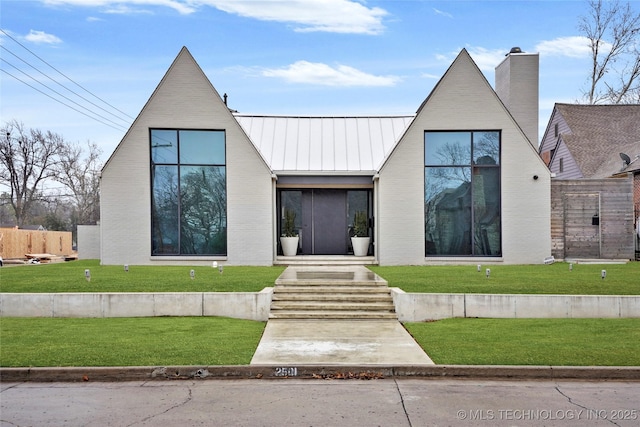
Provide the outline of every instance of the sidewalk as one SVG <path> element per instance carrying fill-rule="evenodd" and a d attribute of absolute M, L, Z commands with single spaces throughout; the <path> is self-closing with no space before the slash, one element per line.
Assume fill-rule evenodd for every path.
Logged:
<path fill-rule="evenodd" d="M 306 365 L 310 364 L 358 366 L 369 365 L 405 366 L 422 365 L 433 365 L 434 363 L 397 320 L 294 320 L 274 319 L 268 321 L 264 333 L 251 362 L 252 365 Z"/>
<path fill-rule="evenodd" d="M 374 365 L 434 365 L 429 357 L 404 328 L 394 314 L 392 319 L 374 319 L 358 318 L 357 313 L 351 313 L 355 318 L 344 319 L 338 318 L 327 318 L 325 312 L 320 308 L 314 318 L 298 318 L 291 319 L 273 318 L 268 321 L 263 335 L 251 362 L 252 365 L 301 365 L 310 364 L 359 366 Z M 360 286 L 381 285 L 387 290 L 386 281 L 363 266 L 328 266 L 288 267 L 276 281 L 276 285 L 285 284 L 302 288 L 314 288 L 317 296 L 323 287 L 327 290 L 345 288 L 352 289 L 354 284 Z M 318 307 L 326 307 L 319 295 Z"/>

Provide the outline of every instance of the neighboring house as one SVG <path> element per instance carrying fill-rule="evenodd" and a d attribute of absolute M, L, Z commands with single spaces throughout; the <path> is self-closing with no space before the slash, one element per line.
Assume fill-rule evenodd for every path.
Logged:
<path fill-rule="evenodd" d="M 524 134 L 537 115 L 537 54 L 509 54 L 497 69 L 499 97 L 465 50 L 461 52 L 414 116 L 362 117 L 296 117 L 240 115 L 230 110 L 185 47 L 183 48 L 103 169 L 101 180 L 101 260 L 102 264 L 203 264 L 215 261 L 235 265 L 267 265 L 296 262 L 369 262 L 383 265 L 461 263 L 541 263 L 550 253 L 550 174 L 530 141 L 536 141 L 538 136 Z M 356 211 L 366 212 L 372 243 L 364 260 L 354 258 L 349 240 Z M 297 258 L 282 257 L 280 245 L 285 210 L 294 210 L 300 239 Z M 519 90 L 510 90 L 511 82 L 528 82 L 527 97 Z"/>
<path fill-rule="evenodd" d="M 612 258 L 633 259 L 638 253 L 638 235 L 636 229 L 640 220 L 640 105 L 596 105 L 556 104 L 538 150 L 552 173 L 552 251 L 554 256 L 560 258 Z"/>
<path fill-rule="evenodd" d="M 640 105 L 595 105 L 559 104 L 555 105 L 539 148 L 540 154 L 556 179 L 607 178 L 625 171 L 637 170 L 640 166 Z M 630 158 L 630 164 L 625 164 L 619 153 L 627 154 Z"/>

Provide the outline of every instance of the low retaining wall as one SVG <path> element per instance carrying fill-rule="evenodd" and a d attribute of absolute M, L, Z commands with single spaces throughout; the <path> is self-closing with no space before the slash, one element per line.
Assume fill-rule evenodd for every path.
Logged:
<path fill-rule="evenodd" d="M 406 293 L 398 288 L 391 288 L 392 294 L 399 320 L 405 322 L 417 322 L 457 317 L 482 318 L 640 318 L 640 296 L 575 295 L 469 294 L 442 294 Z"/>
<path fill-rule="evenodd" d="M 268 320 L 273 288 L 266 288 L 260 292 L 228 293 L 224 292 L 149 293 L 0 293 L 0 316 L 5 317 L 139 317 L 166 316 L 215 316 L 264 321 Z"/>
<path fill-rule="evenodd" d="M 57 293 L 0 293 L 0 317 L 142 317 L 165 316 L 218 316 L 263 321 L 268 320 L 273 288 L 266 288 L 260 292 L 230 293 Z M 440 294 L 406 293 L 398 288 L 390 288 L 399 320 L 403 322 L 417 322 L 457 317 L 483 318 L 640 318 L 640 296 L 557 295 L 483 294 Z"/>

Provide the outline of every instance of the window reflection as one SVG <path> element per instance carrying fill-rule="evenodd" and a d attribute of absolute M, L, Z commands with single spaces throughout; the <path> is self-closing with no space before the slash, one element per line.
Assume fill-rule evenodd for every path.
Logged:
<path fill-rule="evenodd" d="M 181 241 L 180 248 L 182 254 L 212 254 L 223 253 L 226 245 L 226 200 L 224 167 L 210 166 L 199 166 L 195 167 L 183 166 L 181 170 L 180 192 L 181 206 L 180 224 L 181 228 Z"/>
<path fill-rule="evenodd" d="M 500 150 L 499 139 L 499 132 L 491 131 L 493 132 L 473 132 L 473 142 L 474 164 L 491 164 L 495 165 L 499 164 L 499 154 Z"/>
<path fill-rule="evenodd" d="M 152 255 L 178 255 L 182 254 L 221 255 L 226 254 L 226 193 L 225 136 L 223 131 L 194 131 L 160 130 L 155 129 L 151 131 L 152 235 Z"/>
<path fill-rule="evenodd" d="M 479 131 L 477 132 L 425 132 L 425 180 L 424 184 L 425 198 L 425 255 L 430 256 L 461 256 L 468 255 L 501 256 L 500 188 L 500 169 L 499 165 L 500 143 L 500 131 Z"/>
<path fill-rule="evenodd" d="M 153 164 L 173 164 L 177 163 L 177 132 L 174 130 L 151 130 L 151 156 Z"/>
<path fill-rule="evenodd" d="M 224 133 L 220 132 L 204 131 L 179 131 L 180 143 L 180 164 L 196 164 L 219 165 L 225 164 L 225 156 Z"/>
<path fill-rule="evenodd" d="M 152 170 L 152 183 L 153 187 L 152 200 L 152 254 L 178 254 L 178 231 L 177 227 L 178 221 L 178 185 L 177 166 L 155 166 Z"/>
<path fill-rule="evenodd" d="M 470 164 L 471 158 L 470 132 L 430 132 L 425 135 L 425 165 L 466 165 Z"/>

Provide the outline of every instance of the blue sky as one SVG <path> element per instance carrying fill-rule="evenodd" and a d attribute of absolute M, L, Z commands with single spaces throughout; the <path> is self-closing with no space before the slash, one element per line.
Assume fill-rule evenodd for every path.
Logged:
<path fill-rule="evenodd" d="M 74 142 L 96 141 L 108 158 L 183 46 L 188 48 L 218 91 L 229 95 L 229 106 L 243 113 L 290 115 L 401 115 L 414 113 L 462 48 L 466 48 L 493 86 L 494 69 L 513 45 L 527 52 L 540 52 L 540 137 L 555 102 L 575 102 L 585 87 L 589 64 L 589 49 L 577 30 L 579 16 L 587 14 L 587 0 L 549 1 L 300 0 L 4 0 L 0 1 L 0 86 L 2 123 L 15 119 L 29 128 L 51 130 Z M 58 99 L 85 114 L 64 106 L 51 98 Z M 634 10 L 640 9 L 640 1 L 631 1 Z M 91 119 L 95 112 L 104 118 Z"/>

